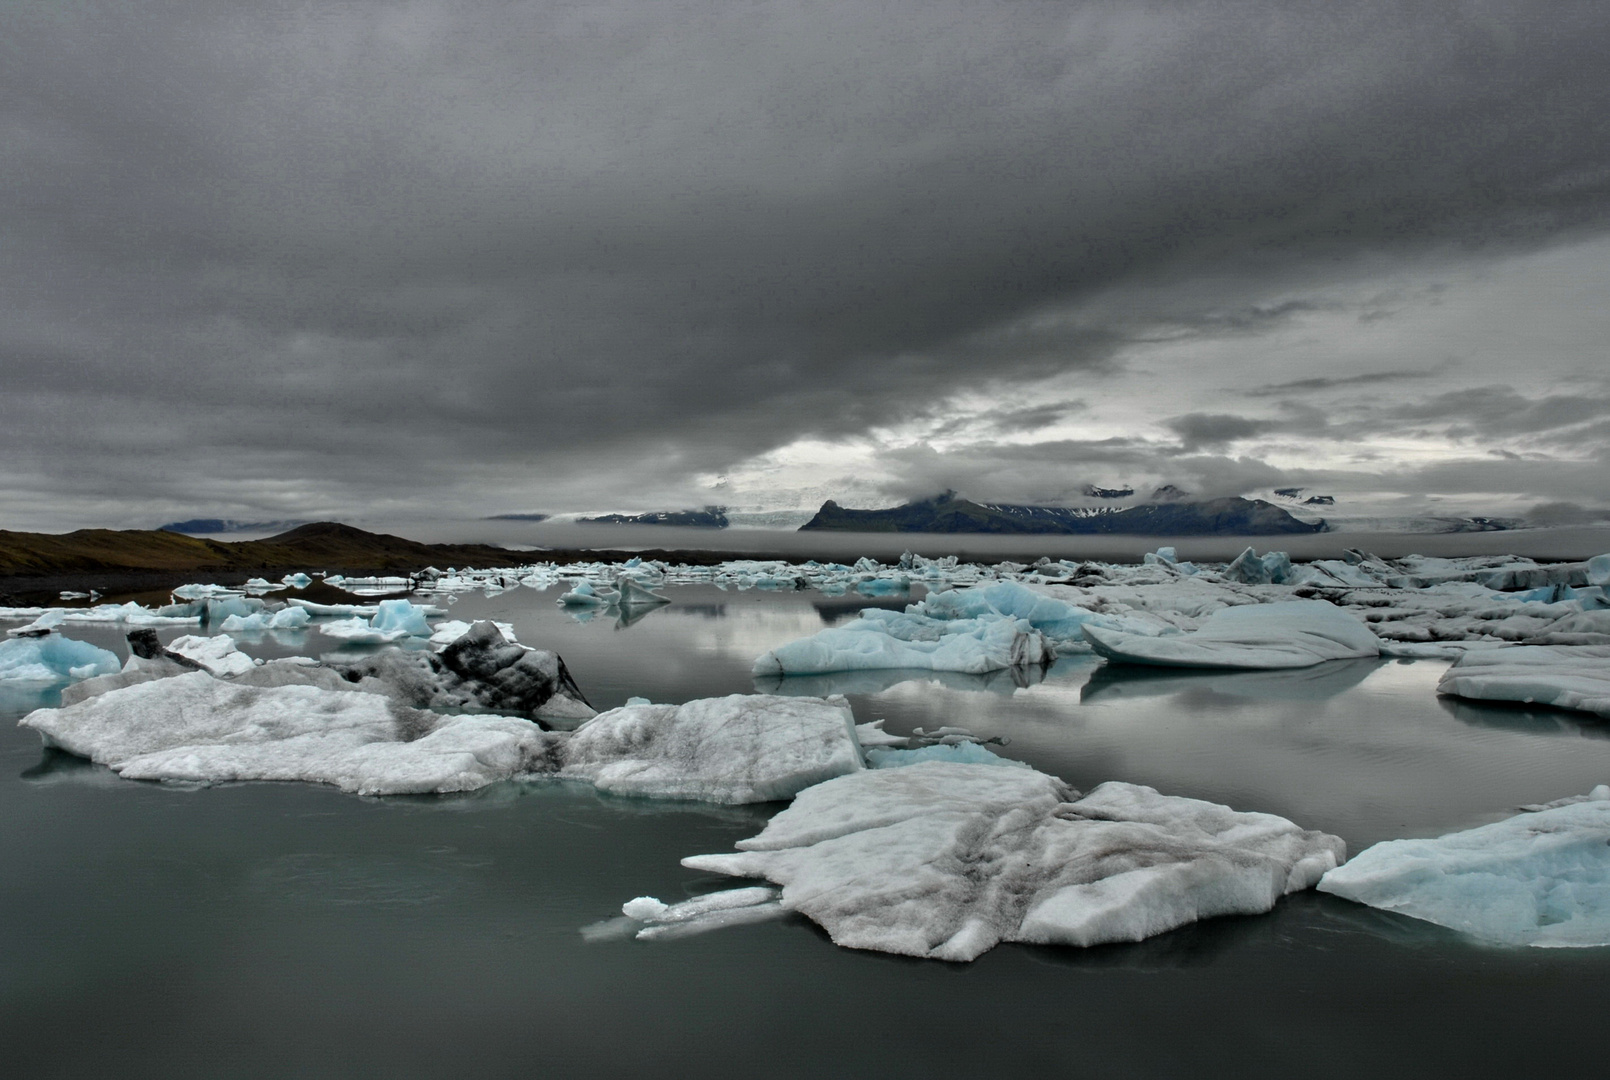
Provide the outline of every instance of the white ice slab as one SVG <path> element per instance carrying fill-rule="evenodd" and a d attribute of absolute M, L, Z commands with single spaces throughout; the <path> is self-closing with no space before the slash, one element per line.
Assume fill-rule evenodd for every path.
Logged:
<path fill-rule="evenodd" d="M 21 722 L 39 731 L 49 743 L 106 765 L 129 779 L 211 782 L 242 780 L 318 781 L 363 794 L 425 793 L 469 790 L 546 767 L 549 744 L 555 737 L 525 719 L 480 715 L 450 717 L 404 707 L 375 694 L 297 686 L 262 688 L 236 685 L 201 671 L 108 691 L 66 708 L 37 710 Z"/>
<path fill-rule="evenodd" d="M 1149 637 L 1109 630 L 1087 624 L 1083 632 L 1097 653 L 1113 661 L 1162 666 L 1251 669 L 1303 668 L 1328 660 L 1378 656 L 1380 640 L 1358 619 L 1323 600 L 1300 600 L 1287 602 L 1222 608 L 1208 617 L 1194 634 Z"/>
<path fill-rule="evenodd" d="M 1443 675 L 1436 690 L 1442 694 L 1480 700 L 1538 704 L 1586 711 L 1610 718 L 1610 645 L 1581 646 L 1539 645 L 1486 650 L 1466 654 Z"/>
<path fill-rule="evenodd" d="M 901 768 L 858 772 L 808 788 L 735 854 L 695 856 L 682 861 L 689 869 L 767 879 L 783 887 L 782 906 L 814 919 L 839 945 L 946 960 L 971 960 L 1001 941 L 1083 945 L 1138 940 L 1213 915 L 1266 912 L 1284 894 L 1310 887 L 1346 854 L 1341 840 L 1266 814 L 1243 813 L 1199 800 L 1164 796 L 1147 787 L 1109 782 L 1080 800 L 1062 781 L 1030 769 L 927 761 Z"/>
<path fill-rule="evenodd" d="M 864 768 L 851 710 L 845 701 L 756 695 L 735 695 L 692 701 L 682 705 L 631 705 L 604 712 L 576 729 L 563 749 L 562 776 L 590 781 L 600 789 L 616 793 L 661 798 L 680 798 L 732 804 L 785 800 L 813 784 Z"/>

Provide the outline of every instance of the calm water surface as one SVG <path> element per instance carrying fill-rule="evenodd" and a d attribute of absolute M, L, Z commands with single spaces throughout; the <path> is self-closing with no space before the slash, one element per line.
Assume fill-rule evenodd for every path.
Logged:
<path fill-rule="evenodd" d="M 1502 950 L 1475 945 L 1446 930 L 1311 893 L 1286 900 L 1269 916 L 1214 920 L 1136 945 L 1081 950 L 1004 946 L 960 967 L 838 949 L 804 919 L 756 925 L 671 942 L 585 941 L 579 932 L 639 894 L 676 899 L 728 884 L 679 867 L 682 855 L 721 851 L 758 830 L 775 807 L 727 809 L 609 798 L 572 784 L 505 784 L 461 797 L 361 799 L 311 785 L 254 784 L 187 789 L 122 781 L 100 767 L 41 751 L 36 734 L 0 725 L 0 1047 L 16 1076 L 1186 1076 L 1511 1076 L 1592 1067 L 1603 1055 L 1595 1006 L 1610 978 L 1605 950 Z M 1035 680 L 881 673 L 754 684 L 748 669 L 758 652 L 846 617 L 866 601 L 683 587 L 672 604 L 625 626 L 610 615 L 579 623 L 533 590 L 460 598 L 452 617 L 508 619 L 527 643 L 558 650 L 595 706 L 754 691 L 849 694 L 859 720 L 886 718 L 891 731 L 953 723 L 1011 740 L 1004 752 L 1086 788 L 1112 778 L 1280 815 L 1342 835 L 1354 851 L 1384 838 L 1438 834 L 1507 816 L 1513 806 L 1585 791 L 1610 778 L 1605 726 L 1563 713 L 1454 705 L 1433 695 L 1442 663 L 1357 662 L 1286 674 L 1188 675 L 1115 672 L 1085 658 L 1064 659 Z M 333 643 L 314 632 L 242 643 L 256 655 L 325 654 Z M 0 692 L 0 717 L 13 721 L 47 697 Z M 116 632 L 83 630 L 73 634 L 114 646 Z"/>

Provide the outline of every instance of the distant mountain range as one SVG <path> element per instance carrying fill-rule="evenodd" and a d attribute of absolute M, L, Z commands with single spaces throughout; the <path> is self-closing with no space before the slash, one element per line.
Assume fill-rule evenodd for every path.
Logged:
<path fill-rule="evenodd" d="M 1230 497 L 1192 502 L 1175 495 L 1172 501 L 1150 503 L 1126 508 L 1090 507 L 1069 508 L 972 502 L 950 493 L 892 508 L 871 510 L 847 509 L 830 500 L 799 531 L 836 530 L 840 531 L 954 533 L 1187 536 L 1306 534 L 1326 531 L 1325 522 L 1306 523 L 1267 501 Z"/>
<path fill-rule="evenodd" d="M 723 529 L 728 527 L 729 521 L 726 515 L 726 506 L 709 506 L 702 510 L 668 511 L 653 512 L 636 515 L 611 514 L 577 519 L 582 523 L 653 525 L 709 528 Z"/>
<path fill-rule="evenodd" d="M 304 521 L 296 520 L 261 522 L 245 522 L 228 519 L 191 519 L 183 521 L 172 522 L 159 526 L 158 531 L 174 532 L 189 535 L 212 535 L 256 532 L 273 534 L 287 531 L 302 525 Z"/>

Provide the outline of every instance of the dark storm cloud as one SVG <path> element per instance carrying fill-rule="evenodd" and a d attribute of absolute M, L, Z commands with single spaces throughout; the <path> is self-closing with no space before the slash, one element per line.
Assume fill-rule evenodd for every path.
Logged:
<path fill-rule="evenodd" d="M 1083 298 L 1154 282 L 1284 281 L 1356 255 L 1452 244 L 1469 251 L 1531 246 L 1602 229 L 1610 212 L 1610 23 L 1601 4 L 1199 3 L 644 4 L 157 2 L 37 4 L 9 8 L 0 71 L 0 288 L 8 302 L 0 337 L 0 469 L 10 514 L 55 513 L 63 523 L 234 503 L 290 515 L 409 503 L 501 510 L 503 490 L 552 509 L 665 498 L 690 478 L 801 436 L 842 437 L 929 407 L 982 378 L 1004 386 L 1070 370 L 1111 371 L 1134 325 L 1056 316 Z M 1175 311 L 1169 324 L 1241 332 L 1302 313 L 1296 305 L 1230 305 L 1234 318 Z M 1274 471 L 1232 464 L 1202 484 Z"/>
<path fill-rule="evenodd" d="M 1232 442 L 1250 438 L 1276 430 L 1282 426 L 1278 422 L 1226 414 L 1190 413 L 1167 420 L 1165 425 L 1179 436 L 1183 450 L 1192 451 L 1202 448 L 1221 448 Z"/>
<path fill-rule="evenodd" d="M 1274 397 L 1346 388 L 1368 388 L 1391 383 L 1422 380 L 1437 377 L 1443 369 L 1426 371 L 1391 371 L 1371 372 L 1342 377 L 1318 377 L 1291 381 L 1243 390 L 1244 395 L 1250 397 Z"/>

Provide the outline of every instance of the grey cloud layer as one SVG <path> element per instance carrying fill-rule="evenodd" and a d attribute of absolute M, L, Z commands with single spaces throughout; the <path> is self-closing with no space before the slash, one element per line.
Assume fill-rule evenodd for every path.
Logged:
<path fill-rule="evenodd" d="M 807 3 L 771 4 L 208 3 L 37 5 L 11 12 L 0 70 L 1 285 L 11 310 L 0 332 L 0 467 L 14 512 L 86 518 L 228 497 L 290 514 L 409 499 L 488 511 L 539 498 L 551 509 L 691 496 L 688 480 L 803 435 L 846 436 L 929 407 L 982 378 L 1010 384 L 1071 370 L 1106 370 L 1137 332 L 1133 314 L 1068 322 L 1034 316 L 1086 298 L 1169 281 L 1177 310 L 1150 314 L 1206 333 L 1247 332 L 1292 313 L 1277 307 L 1218 317 L 1224 273 L 1260 285 L 1356 254 L 1443 244 L 1525 247 L 1602 229 L 1610 212 L 1610 23 L 1601 4 L 1263 4 Z M 1186 452 L 1228 445 L 1224 415 L 1178 427 Z M 1031 431 L 1056 417 L 1032 401 L 995 419 L 997 431 Z M 932 457 L 889 461 L 911 479 L 953 485 Z M 1277 470 L 1234 465 L 1197 469 L 1205 485 Z M 952 469 L 988 477 L 988 453 Z"/>

